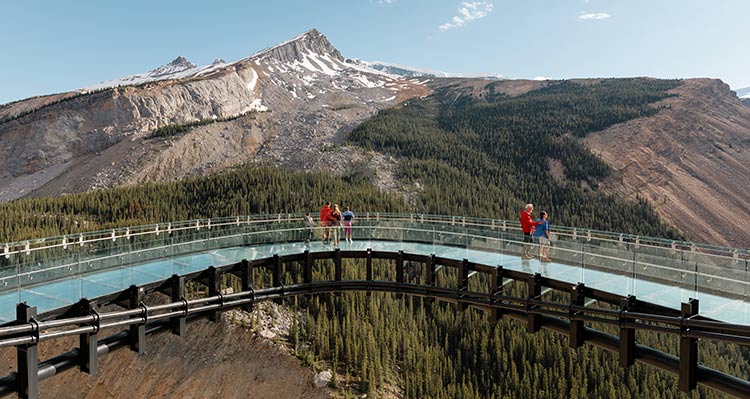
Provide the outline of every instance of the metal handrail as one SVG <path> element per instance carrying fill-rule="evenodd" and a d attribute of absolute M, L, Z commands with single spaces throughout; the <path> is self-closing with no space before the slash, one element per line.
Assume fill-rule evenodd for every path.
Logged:
<path fill-rule="evenodd" d="M 305 215 L 301 213 L 249 215 L 196 219 L 109 229 L 38 238 L 0 244 L 0 255 L 6 256 L 46 249 L 104 241 L 113 239 L 165 232 L 168 228 L 175 232 L 193 229 L 219 227 L 231 225 L 248 225 L 260 223 L 300 222 Z M 577 239 L 582 238 L 617 243 L 635 243 L 639 246 L 650 246 L 660 248 L 668 247 L 677 250 L 689 250 L 716 256 L 750 258 L 750 249 L 726 247 L 637 235 L 563 226 L 554 226 L 554 230 L 557 234 Z M 469 226 L 474 226 L 520 230 L 520 223 L 516 221 L 458 216 L 422 214 L 381 213 L 364 212 L 359 214 L 356 218 L 367 220 L 425 222 Z"/>

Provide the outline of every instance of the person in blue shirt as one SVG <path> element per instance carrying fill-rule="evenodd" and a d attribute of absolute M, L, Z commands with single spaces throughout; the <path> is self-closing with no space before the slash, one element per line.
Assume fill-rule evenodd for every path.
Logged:
<path fill-rule="evenodd" d="M 534 231 L 533 236 L 539 245 L 539 257 L 542 262 L 550 262 L 551 260 L 549 257 L 549 250 L 551 241 L 550 238 L 550 232 L 547 212 L 542 211 L 540 214 L 540 218 L 536 220 L 539 223 L 536 227 Z"/>
<path fill-rule="evenodd" d="M 345 210 L 342 214 L 342 218 L 345 231 L 345 241 L 352 243 L 352 227 L 354 216 L 353 212 L 350 210 L 349 206 L 345 206 Z"/>

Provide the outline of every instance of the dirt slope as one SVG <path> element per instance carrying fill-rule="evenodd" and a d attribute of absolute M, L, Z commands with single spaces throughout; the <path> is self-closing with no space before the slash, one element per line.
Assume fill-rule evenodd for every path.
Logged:
<path fill-rule="evenodd" d="M 746 188 L 750 182 L 750 107 L 745 107 L 722 81 L 707 79 L 690 79 L 672 92 L 677 96 L 664 100 L 657 105 L 664 108 L 654 116 L 630 121 L 591 135 L 586 140 L 589 146 L 614 168 L 613 176 L 604 184 L 604 189 L 633 199 L 638 195 L 648 200 L 665 220 L 678 228 L 692 240 L 744 248 L 750 248 L 750 196 Z"/>
<path fill-rule="evenodd" d="M 188 325 L 188 335 L 185 339 L 166 333 L 147 337 L 147 353 L 141 356 L 124 348 L 100 358 L 99 373 L 93 377 L 73 369 L 40 383 L 41 398 L 69 399 L 128 398 L 239 398 L 330 398 L 329 390 L 314 387 L 312 383 L 313 371 L 288 354 L 285 350 L 268 340 L 256 337 L 252 331 L 225 322 L 216 324 L 205 321 L 198 321 Z M 75 340 L 61 341 L 42 343 L 40 358 L 45 358 L 69 349 Z M 7 375 L 15 366 L 15 348 L 0 350 L 0 374 Z"/>

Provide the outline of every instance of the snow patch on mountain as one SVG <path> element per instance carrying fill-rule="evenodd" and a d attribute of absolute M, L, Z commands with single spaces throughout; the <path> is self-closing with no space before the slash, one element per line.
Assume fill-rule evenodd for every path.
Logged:
<path fill-rule="evenodd" d="M 164 65 L 145 73 L 132 75 L 95 84 L 81 89 L 81 91 L 91 91 L 105 88 L 132 85 L 137 85 L 149 82 L 172 79 L 178 79 L 193 76 L 209 68 L 214 69 L 218 68 L 220 64 L 215 63 L 205 67 L 198 67 L 183 57 L 179 56 L 168 64 Z"/>
<path fill-rule="evenodd" d="M 254 92 L 255 87 L 257 83 L 258 78 L 258 74 L 256 72 L 253 68 L 248 68 L 252 71 L 252 76 L 251 80 L 247 84 L 248 89 L 252 92 Z"/>
<path fill-rule="evenodd" d="M 495 73 L 453 73 L 434 70 L 417 68 L 394 63 L 375 61 L 373 62 L 358 60 L 353 61 L 369 68 L 393 75 L 397 75 L 403 77 L 433 77 L 456 78 L 480 78 L 501 80 L 506 78 L 501 74 Z"/>
<path fill-rule="evenodd" d="M 748 87 L 744 88 L 736 89 L 735 91 L 740 99 L 750 99 L 750 87 Z"/>

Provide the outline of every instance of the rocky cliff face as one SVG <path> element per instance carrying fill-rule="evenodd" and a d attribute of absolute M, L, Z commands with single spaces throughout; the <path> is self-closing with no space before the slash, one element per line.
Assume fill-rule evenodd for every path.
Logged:
<path fill-rule="evenodd" d="M 319 167 L 335 170 L 368 159 L 352 151 L 326 155 L 324 150 L 334 148 L 345 132 L 380 109 L 415 96 L 425 95 L 430 91 L 419 83 L 395 78 L 357 64 L 348 63 L 322 34 L 314 29 L 286 42 L 234 63 L 217 62 L 205 68 L 190 68 L 188 61 L 180 58 L 160 69 L 162 79 L 131 86 L 103 87 L 84 95 L 69 93 L 52 98 L 41 97 L 8 105 L 2 109 L 5 122 L 0 124 L 0 201 L 32 195 L 50 195 L 150 180 L 168 180 L 215 171 L 255 159 L 296 167 Z M 215 123 L 168 139 L 147 139 L 149 132 L 166 125 L 235 117 L 232 121 Z"/>
<path fill-rule="evenodd" d="M 614 169 L 614 176 L 603 185 L 608 191 L 633 198 L 640 196 L 648 200 L 663 218 L 695 240 L 740 247 L 750 247 L 750 200 L 746 187 L 750 179 L 750 109 L 742 104 L 727 85 L 718 80 L 690 79 L 672 92 L 677 96 L 666 99 L 657 105 L 663 108 L 655 116 L 631 121 L 589 136 L 587 141 L 594 152 L 601 155 Z"/>

